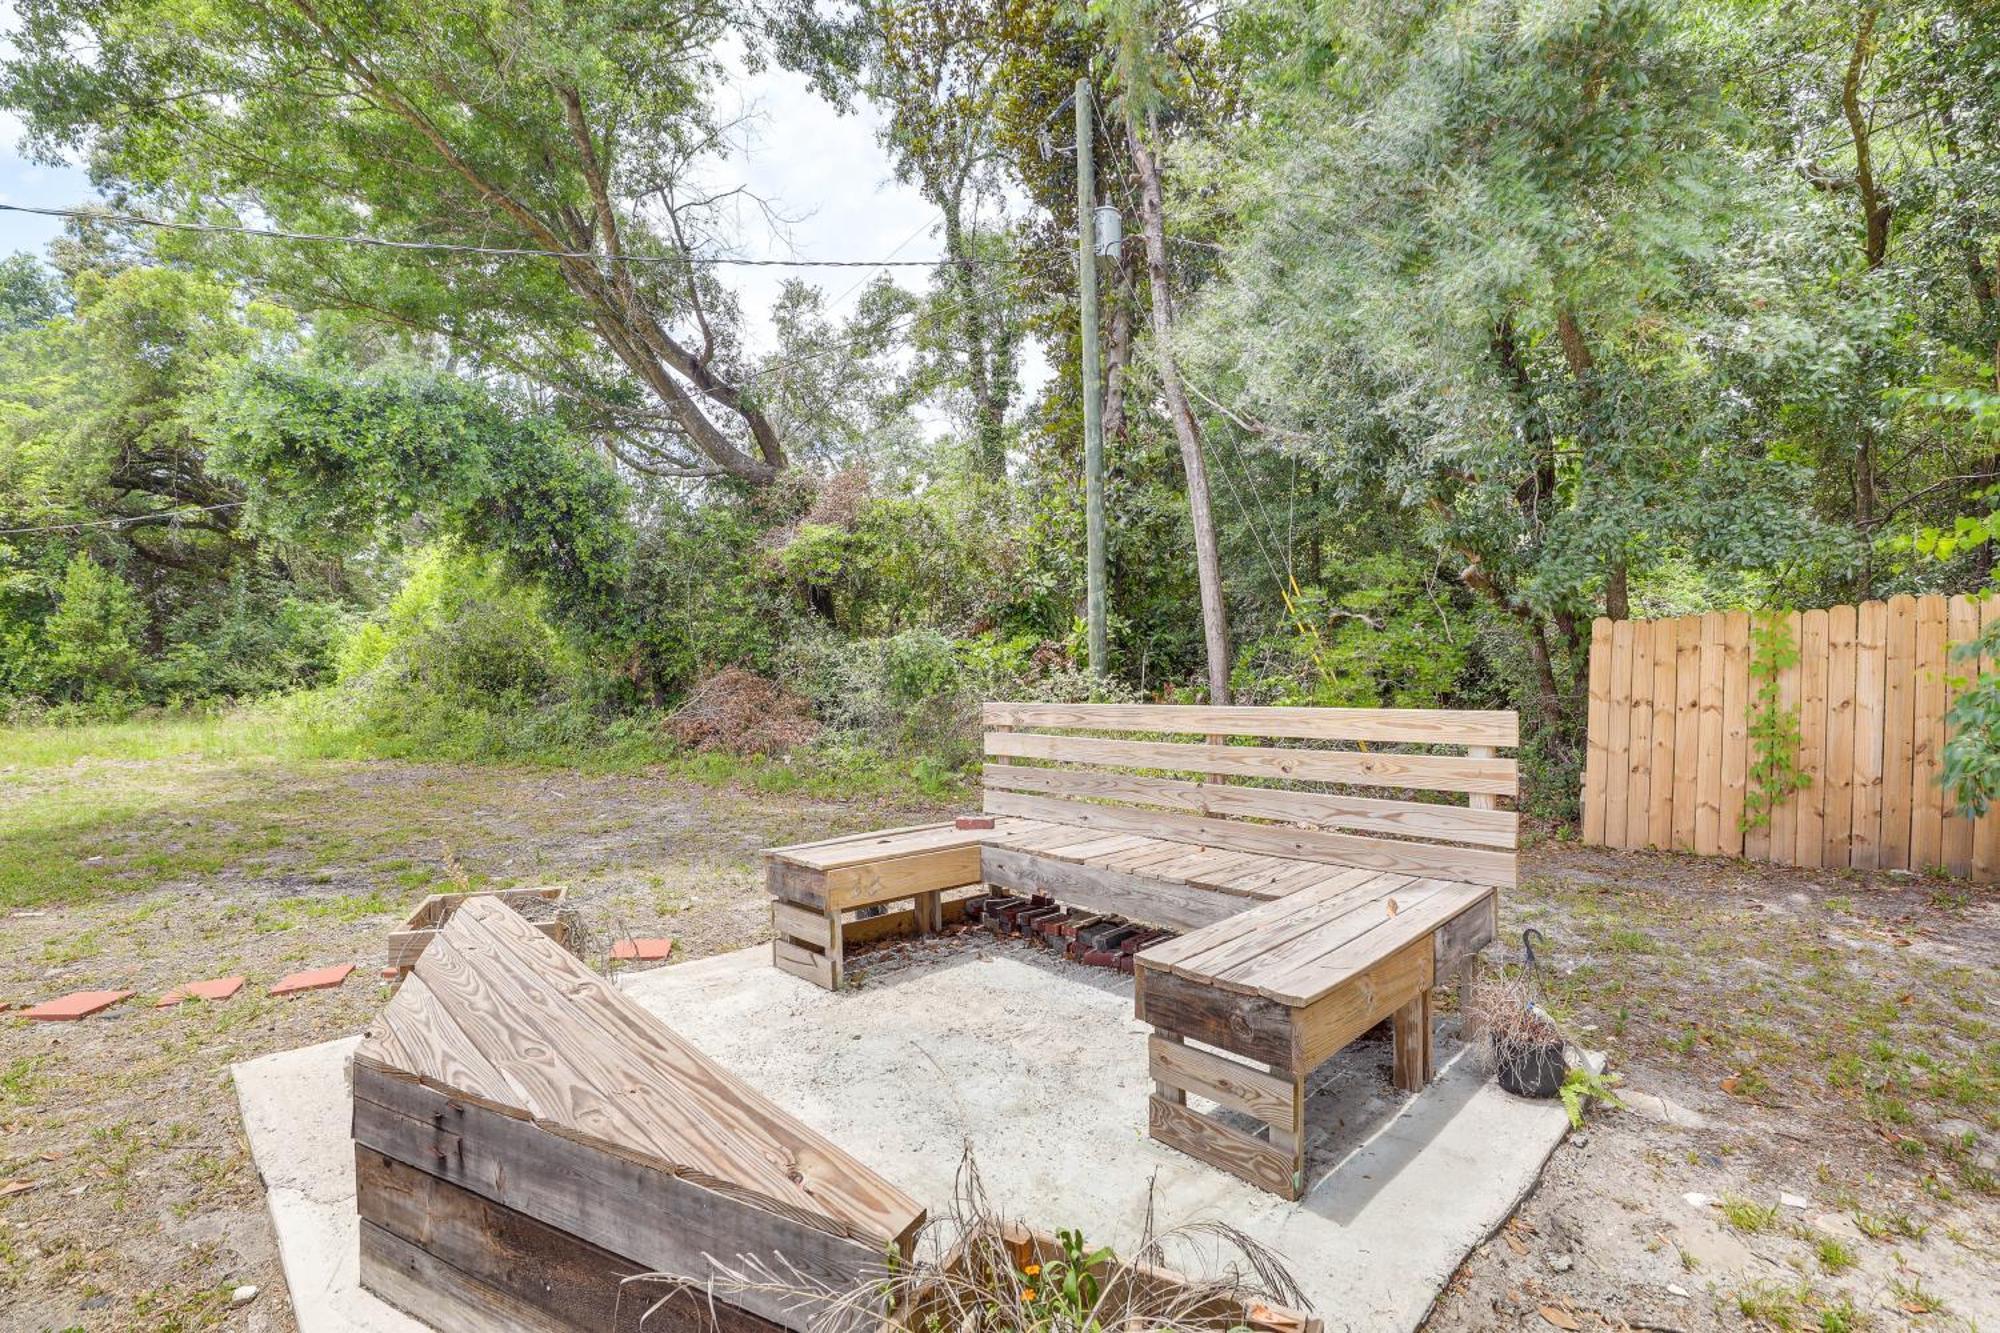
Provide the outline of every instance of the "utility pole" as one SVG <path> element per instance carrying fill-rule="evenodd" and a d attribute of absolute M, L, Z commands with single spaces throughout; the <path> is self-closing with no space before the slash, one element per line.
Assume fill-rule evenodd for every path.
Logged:
<path fill-rule="evenodd" d="M 1087 607 L 1089 666 L 1093 677 L 1106 675 L 1108 651 L 1106 616 L 1106 565 L 1103 478 L 1103 451 L 1098 314 L 1091 86 L 1088 78 L 1078 78 L 1073 94 L 1076 140 L 1079 287 L 1081 323 L 1081 372 L 1084 422 L 1087 555 Z"/>

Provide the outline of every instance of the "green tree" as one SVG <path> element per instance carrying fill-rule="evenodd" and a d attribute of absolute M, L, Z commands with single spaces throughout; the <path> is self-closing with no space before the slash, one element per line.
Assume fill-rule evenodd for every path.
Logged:
<path fill-rule="evenodd" d="M 43 632 L 44 652 L 41 673 L 43 690 L 51 696 L 81 701 L 128 695 L 138 687 L 143 660 L 142 637 L 146 628 L 146 612 L 133 588 L 114 571 L 108 570 L 87 554 L 80 553 L 69 561 Z"/>
<path fill-rule="evenodd" d="M 200 243 L 209 263 L 232 265 L 305 308 L 348 310 L 444 340 L 499 373 L 519 374 L 556 389 L 589 415 L 631 467 L 665 474 L 767 481 L 786 464 L 783 442 L 743 377 L 731 298 L 697 259 L 728 239 L 721 198 L 700 182 L 726 128 L 712 107 L 725 37 L 743 42 L 753 62 L 838 44 L 808 5 L 556 0 L 520 5 L 361 0 L 24 0 L 0 88 L 0 100 L 23 116 L 40 155 L 86 151 L 99 178 L 126 186 L 137 198 L 212 219 L 259 214 L 288 227 L 431 242 L 563 252 L 562 260 L 399 250 Z"/>

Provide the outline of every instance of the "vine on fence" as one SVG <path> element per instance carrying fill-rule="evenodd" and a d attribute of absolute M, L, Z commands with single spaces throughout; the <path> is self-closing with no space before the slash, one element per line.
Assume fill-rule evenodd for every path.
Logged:
<path fill-rule="evenodd" d="M 1780 683 L 1783 672 L 1799 663 L 1800 651 L 1788 617 L 1775 613 L 1762 613 L 1752 622 L 1750 674 L 1754 687 L 1748 730 L 1751 752 L 1741 826 L 1746 831 L 1769 826 L 1775 808 L 1792 794 L 1810 786 L 1813 778 L 1799 768 L 1800 722 L 1797 710 L 1782 706 Z"/>

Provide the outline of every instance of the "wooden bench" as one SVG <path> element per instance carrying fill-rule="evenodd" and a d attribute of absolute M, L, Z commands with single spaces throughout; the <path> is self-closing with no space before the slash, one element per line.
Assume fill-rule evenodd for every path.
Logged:
<path fill-rule="evenodd" d="M 755 1261 L 840 1292 L 885 1277 L 889 1254 L 909 1257 L 925 1212 L 909 1197 L 712 1061 L 510 909 L 477 896 L 461 904 L 425 950 L 354 1055 L 352 1072 L 361 1283 L 371 1291 L 440 1329 L 636 1330 L 653 1302 L 672 1297 L 644 1329 L 804 1330 L 826 1310 L 776 1290 L 705 1291 L 718 1262 L 739 1268 Z M 629 1281 L 648 1272 L 678 1279 L 668 1290 Z"/>
<path fill-rule="evenodd" d="M 839 984 L 843 907 L 916 895 L 909 925 L 935 929 L 942 914 L 922 896 L 969 883 L 1049 895 L 1064 906 L 1180 933 L 1137 954 L 1137 1016 L 1151 1024 L 1152 1135 L 1291 1199 L 1303 1191 L 1304 1079 L 1326 1058 L 1385 1019 L 1394 1019 L 1396 1085 L 1415 1091 L 1430 1079 L 1431 992 L 1441 978 L 1468 976 L 1479 950 L 1493 938 L 1497 891 L 1516 883 L 1517 816 L 1498 802 L 1516 793 L 1517 721 L 1511 712 L 999 703 L 985 706 L 984 808 L 996 825 L 986 832 L 939 825 L 775 850 L 770 859 L 778 964 L 831 988 Z M 1258 1124 L 1255 1133 L 1187 1106 L 1190 1091 Z"/>

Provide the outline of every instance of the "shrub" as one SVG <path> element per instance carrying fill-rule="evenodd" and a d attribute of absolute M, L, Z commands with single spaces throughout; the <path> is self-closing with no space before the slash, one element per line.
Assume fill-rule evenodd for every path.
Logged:
<path fill-rule="evenodd" d="M 53 611 L 43 626 L 43 649 L 39 672 L 41 692 L 52 698 L 114 705 L 135 699 L 140 682 L 147 617 L 136 591 L 117 573 L 103 566 L 86 553 L 78 553 L 68 562 Z"/>

